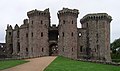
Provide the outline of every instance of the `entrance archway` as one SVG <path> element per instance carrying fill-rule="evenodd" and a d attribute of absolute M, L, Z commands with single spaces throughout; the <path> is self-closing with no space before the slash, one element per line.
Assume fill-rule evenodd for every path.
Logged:
<path fill-rule="evenodd" d="M 57 56 L 58 54 L 58 45 L 56 43 L 52 43 L 51 45 L 50 43 L 49 50 L 49 56 Z"/>

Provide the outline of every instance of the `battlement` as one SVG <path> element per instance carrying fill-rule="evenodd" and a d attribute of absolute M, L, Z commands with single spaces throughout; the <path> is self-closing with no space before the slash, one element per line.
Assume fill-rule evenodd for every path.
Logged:
<path fill-rule="evenodd" d="M 7 30 L 13 30 L 12 26 L 8 24 L 7 26 Z"/>
<path fill-rule="evenodd" d="M 89 20 L 108 20 L 110 23 L 112 19 L 112 17 L 106 13 L 94 13 L 92 14 L 88 14 L 83 17 L 80 21 L 82 23 Z"/>
<path fill-rule="evenodd" d="M 24 24 L 28 24 L 28 19 L 24 19 L 23 22 Z"/>
<path fill-rule="evenodd" d="M 40 16 L 41 15 L 50 17 L 50 14 L 49 9 L 50 8 L 46 9 L 43 11 L 37 10 L 37 9 L 27 12 L 27 15 L 29 18 L 35 16 Z"/>
<path fill-rule="evenodd" d="M 63 9 L 58 11 L 57 16 L 58 14 L 58 19 L 59 17 L 59 16 L 66 15 L 73 15 L 77 17 L 78 17 L 79 11 L 80 10 L 75 9 L 63 8 Z"/>
<path fill-rule="evenodd" d="M 19 27 L 17 23 L 14 28 L 15 30 L 19 29 Z"/>

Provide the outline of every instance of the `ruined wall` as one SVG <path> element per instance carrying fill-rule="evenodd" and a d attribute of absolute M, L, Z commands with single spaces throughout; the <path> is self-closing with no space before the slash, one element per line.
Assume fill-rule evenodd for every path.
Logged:
<path fill-rule="evenodd" d="M 78 10 L 75 9 L 71 10 L 73 9 L 63 8 L 63 10 L 60 10 L 58 13 L 59 23 L 59 27 L 58 31 L 59 29 L 59 34 L 58 45 L 59 55 L 60 55 L 74 59 L 78 58 L 77 57 L 77 18 L 79 13 Z"/>
<path fill-rule="evenodd" d="M 19 40 L 19 26 L 16 24 L 13 31 L 13 54 L 12 52 L 13 56 L 17 57 L 15 56 L 18 56 L 18 54 L 20 50 L 18 50 Z"/>
<path fill-rule="evenodd" d="M 96 14 L 89 14 L 85 16 L 81 19 L 82 27 L 83 28 L 87 28 L 86 32 L 87 38 L 88 43 L 87 41 L 88 52 L 87 50 L 88 54 L 88 57 L 92 58 L 90 59 L 95 59 L 108 61 L 112 60 L 110 58 L 110 39 L 109 41 L 110 37 L 110 24 L 111 18 L 108 14 L 104 13 L 100 13 Z"/>
<path fill-rule="evenodd" d="M 7 25 L 6 34 L 6 45 L 7 57 L 12 57 L 13 49 L 13 29 L 11 25 Z"/>
<path fill-rule="evenodd" d="M 43 11 L 35 10 L 29 11 L 27 14 L 29 18 L 29 38 L 28 36 L 29 40 L 29 56 L 32 57 L 44 56 L 49 55 L 49 51 L 48 38 L 48 28 L 50 25 L 50 16 L 49 9 L 47 9 Z"/>

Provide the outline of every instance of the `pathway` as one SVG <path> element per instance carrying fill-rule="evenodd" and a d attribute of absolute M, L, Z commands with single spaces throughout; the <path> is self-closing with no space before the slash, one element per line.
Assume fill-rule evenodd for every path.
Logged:
<path fill-rule="evenodd" d="M 30 61 L 30 62 L 16 66 L 2 71 L 43 71 L 53 60 L 57 57 L 53 56 L 46 56 L 48 57 L 43 57 L 31 59 L 26 59 Z"/>

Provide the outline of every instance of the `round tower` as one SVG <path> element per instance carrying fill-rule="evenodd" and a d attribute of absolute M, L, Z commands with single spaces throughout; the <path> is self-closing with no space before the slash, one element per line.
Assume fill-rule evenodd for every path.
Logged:
<path fill-rule="evenodd" d="M 7 25 L 6 34 L 6 42 L 7 54 L 8 57 L 11 57 L 13 52 L 13 29 L 11 25 Z"/>
<path fill-rule="evenodd" d="M 86 28 L 87 34 L 86 32 L 87 37 L 85 38 L 87 38 L 86 43 L 87 41 L 87 48 L 86 46 L 87 54 L 91 59 L 103 60 L 106 61 L 111 61 L 110 50 L 110 23 L 112 19 L 111 16 L 107 15 L 109 14 L 103 13 L 95 13 L 93 14 L 89 14 L 83 17 L 80 21 L 82 25 L 82 28 Z"/>
<path fill-rule="evenodd" d="M 77 9 L 73 9 L 63 8 L 63 10 L 58 11 L 57 15 L 58 13 L 59 25 L 59 29 L 58 27 L 59 32 L 58 47 L 59 51 L 59 55 L 60 55 L 74 59 L 78 58 L 77 57 L 77 20 L 79 12 Z"/>
<path fill-rule="evenodd" d="M 49 51 L 48 40 L 48 28 L 50 25 L 50 14 L 49 9 L 45 9 L 44 11 L 40 11 L 35 9 L 36 10 L 29 11 L 27 14 L 29 18 L 29 35 L 28 33 L 29 37 L 28 35 L 29 39 L 29 53 L 30 51 L 29 55 L 32 57 L 35 57 L 49 55 Z"/>

